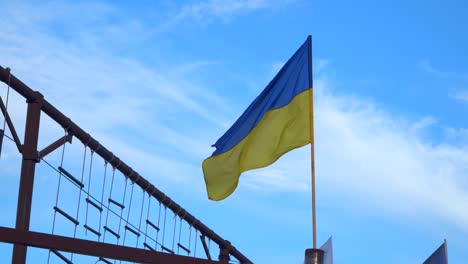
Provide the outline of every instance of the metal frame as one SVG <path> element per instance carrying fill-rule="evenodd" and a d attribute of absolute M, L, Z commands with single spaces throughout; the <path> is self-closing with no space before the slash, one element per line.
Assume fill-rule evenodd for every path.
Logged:
<path fill-rule="evenodd" d="M 29 231 L 31 209 L 35 171 L 35 167 L 38 160 L 38 154 L 37 150 L 39 130 L 41 109 L 41 103 L 43 98 L 39 93 L 35 98 L 27 100 L 28 104 L 26 122 L 24 141 L 24 144 L 22 148 L 22 162 L 17 209 L 16 224 L 16 229 L 19 231 Z M 27 247 L 23 245 L 15 244 L 13 251 L 13 263 L 25 263 Z"/>
<path fill-rule="evenodd" d="M 30 246 L 47 249 L 56 250 L 112 259 L 117 259 L 125 261 L 137 261 L 140 263 L 166 263 L 189 264 L 220 264 L 225 262 L 219 261 L 215 261 L 197 258 L 159 252 L 124 246 L 119 246 L 111 244 L 61 236 L 21 230 L 10 228 L 0 227 L 0 241 L 11 243 L 15 243 L 15 245 Z M 13 263 L 20 263 L 19 260 L 13 260 Z"/>
<path fill-rule="evenodd" d="M 106 148 L 51 104 L 38 92 L 34 91 L 10 73 L 9 69 L 0 66 L 0 81 L 6 83 L 28 101 L 28 107 L 24 145 L 21 149 L 23 159 L 18 200 L 18 208 L 15 234 L 21 237 L 11 240 L 12 231 L 0 227 L 0 241 L 15 243 L 13 258 L 13 263 L 25 263 L 26 253 L 26 246 L 39 246 L 33 239 L 37 236 L 43 236 L 44 241 L 54 241 L 60 237 L 51 235 L 28 232 L 30 219 L 32 191 L 33 191 L 35 164 L 39 161 L 40 154 L 37 149 L 37 144 L 41 111 L 50 117 L 67 131 L 71 135 L 75 137 L 124 175 L 151 195 L 185 221 L 190 224 L 202 234 L 219 245 L 220 249 L 220 263 L 228 263 L 230 254 L 242 263 L 252 263 L 249 259 L 227 241 L 213 231 L 175 202 Z M 119 254 L 120 246 L 98 243 L 98 245 L 83 254 L 95 255 L 93 250 L 98 253 L 100 246 L 105 247 L 114 252 L 113 259 Z M 76 239 L 77 242 L 70 242 L 69 251 L 78 252 L 83 241 Z M 60 139 L 41 152 L 46 155 L 58 146 Z M 131 261 L 144 262 L 144 260 L 136 257 L 144 255 L 130 254 Z M 176 262 L 162 262 L 164 263 L 184 263 L 176 260 Z M 205 262 L 209 264 L 218 262 Z M 152 254 L 149 250 L 147 254 Z"/>

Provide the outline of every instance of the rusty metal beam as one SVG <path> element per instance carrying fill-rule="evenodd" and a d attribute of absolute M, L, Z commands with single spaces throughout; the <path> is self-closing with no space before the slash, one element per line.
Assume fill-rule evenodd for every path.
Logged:
<path fill-rule="evenodd" d="M 157 188 L 114 154 L 102 145 L 56 108 L 47 101 L 43 100 L 42 108 L 43 112 L 56 121 L 56 122 L 86 145 L 124 175 L 129 178 L 149 194 L 151 195 L 171 210 L 177 215 L 189 223 L 194 227 L 221 247 L 229 249 L 230 254 L 243 263 L 253 263 L 237 249 L 205 225 Z M 11 88 L 30 101 L 38 97 L 37 92 L 34 91 L 2 67 L 0 65 L 0 81 L 7 83 L 9 78 Z"/>
<path fill-rule="evenodd" d="M 39 157 L 42 158 L 46 156 L 57 149 L 58 148 L 66 143 L 66 142 L 71 143 L 72 141 L 73 136 L 71 134 L 67 134 L 54 142 L 39 152 Z"/>
<path fill-rule="evenodd" d="M 42 98 L 43 100 L 42 94 L 36 93 L 36 98 L 28 99 L 28 103 L 25 128 L 24 143 L 22 154 L 22 160 L 20 180 L 16 217 L 16 229 L 23 231 L 29 231 L 31 211 L 35 170 L 36 163 L 39 161 L 37 147 L 38 143 L 40 120 Z M 14 245 L 13 252 L 13 263 L 26 263 L 26 257 L 27 247 L 23 245 Z"/>
<path fill-rule="evenodd" d="M 219 261 L 223 264 L 227 264 L 231 263 L 230 260 L 229 251 L 229 247 L 230 243 L 231 242 L 227 241 L 228 242 L 228 246 L 226 247 L 220 247 L 219 257 Z"/>
<path fill-rule="evenodd" d="M 111 259 L 141 263 L 196 264 L 219 264 L 220 262 L 178 255 L 170 254 L 137 248 L 92 241 L 55 235 L 46 234 L 37 232 L 17 230 L 12 228 L 0 227 L 0 241 L 3 242 L 18 244 L 22 245 L 68 252 Z"/>
<path fill-rule="evenodd" d="M 0 108 L 3 114 L 9 129 L 11 133 L 15 143 L 17 147 L 19 152 L 22 153 L 22 145 L 20 141 L 14 126 L 8 113 L 5 105 L 3 102 L 2 98 L 0 96 Z"/>

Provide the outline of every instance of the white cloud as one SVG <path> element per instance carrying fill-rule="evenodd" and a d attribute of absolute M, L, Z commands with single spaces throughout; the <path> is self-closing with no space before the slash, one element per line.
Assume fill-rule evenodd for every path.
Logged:
<path fill-rule="evenodd" d="M 439 78 L 460 83 L 468 83 L 468 73 L 464 72 L 459 72 L 442 70 L 438 69 L 432 65 L 429 61 L 426 60 L 419 63 L 419 67 L 425 71 Z M 455 89 L 455 91 L 449 94 L 449 97 L 456 100 L 464 102 L 468 102 L 468 89 Z"/>
<path fill-rule="evenodd" d="M 452 95 L 452 99 L 453 98 L 460 101 L 464 102 L 468 102 L 468 90 L 466 89 L 459 89 Z"/>
<path fill-rule="evenodd" d="M 434 118 L 430 116 L 425 116 L 427 117 L 424 117 L 418 121 L 415 122 L 411 124 L 411 126 L 409 130 L 409 132 L 418 133 L 437 123 L 437 122 Z"/>
<path fill-rule="evenodd" d="M 438 77 L 441 78 L 449 79 L 454 80 L 468 82 L 468 74 L 466 73 L 451 71 L 442 70 L 438 69 L 432 65 L 429 61 L 425 60 L 419 63 L 419 67 L 425 71 Z"/>
<path fill-rule="evenodd" d="M 468 128 L 456 128 L 450 127 L 445 129 L 447 140 L 451 140 L 450 141 L 463 146 L 468 146 Z"/>
<path fill-rule="evenodd" d="M 315 58 L 313 67 L 314 73 L 315 74 L 320 74 L 328 68 L 331 64 L 330 60 L 324 59 L 316 59 Z"/>
<path fill-rule="evenodd" d="M 349 98 L 324 95 L 326 100 L 319 100 L 318 111 L 323 110 L 323 118 L 318 117 L 317 136 L 317 148 L 323 153 L 317 163 L 323 162 L 322 166 L 325 179 L 330 178 L 330 183 L 335 184 L 343 191 L 357 192 L 359 197 L 373 201 L 378 206 L 408 213 L 414 210 L 420 210 L 427 213 L 434 213 L 440 216 L 458 224 L 468 230 L 468 213 L 466 202 L 468 202 L 468 191 L 459 187 L 464 181 L 464 176 L 468 171 L 468 150 L 456 146 L 446 145 L 435 145 L 424 141 L 411 131 L 412 127 L 385 113 L 366 102 L 357 102 Z M 347 108 L 351 104 L 355 104 L 352 109 Z"/>
<path fill-rule="evenodd" d="M 326 80 L 317 80 L 315 113 L 316 117 L 316 160 L 318 188 L 359 203 L 389 211 L 417 218 L 421 215 L 435 215 L 468 231 L 468 181 L 465 177 L 468 173 L 468 148 L 444 143 L 438 145 L 431 142 L 425 142 L 421 135 L 425 127 L 435 123 L 430 116 L 414 122 L 393 116 L 379 108 L 377 104 L 357 98 L 333 94 Z M 310 149 L 306 147 L 289 153 L 271 167 L 246 173 L 241 179 L 246 185 L 265 190 L 297 192 L 309 192 L 310 187 Z"/>
<path fill-rule="evenodd" d="M 292 1 L 276 0 L 209 0 L 183 6 L 178 16 L 185 17 L 189 16 L 192 17 L 201 18 L 214 16 L 215 17 L 223 18 L 227 16 L 231 16 L 247 12 L 264 9 L 271 8 Z"/>
<path fill-rule="evenodd" d="M 188 80 L 184 78 L 184 73 L 195 70 L 208 64 L 204 62 L 189 62 L 185 65 L 179 65 L 174 72 L 165 68 L 147 67 L 136 61 L 123 57 L 115 56 L 102 48 L 96 50 L 96 43 L 113 41 L 108 35 L 99 35 L 89 39 L 82 39 L 83 34 L 76 37 L 80 42 L 93 43 L 89 45 L 71 46 L 67 40 L 55 38 L 56 35 L 50 35 L 44 24 L 61 19 L 65 15 L 59 12 L 49 14 L 46 20 L 41 13 L 45 11 L 27 6 L 22 8 L 22 16 L 3 17 L 4 27 L 11 30 L 0 30 L 0 50 L 2 54 L 2 65 L 12 66 L 12 72 L 24 80 L 32 87 L 43 91 L 52 102 L 68 113 L 77 112 L 75 116 L 80 122 L 84 118 L 93 118 L 97 126 L 102 126 L 101 117 L 106 117 L 106 127 L 112 127 L 129 122 L 137 123 L 150 119 L 153 115 L 167 110 L 168 105 L 172 108 L 182 107 L 219 126 L 226 126 L 226 121 L 222 116 L 212 113 L 210 104 L 220 105 L 225 103 L 217 95 L 206 96 L 202 94 L 209 94 L 204 87 L 186 88 L 195 86 Z M 65 5 L 62 9 L 86 13 L 87 7 L 78 5 L 73 8 Z M 120 37 L 126 36 L 131 32 L 134 37 L 138 32 L 130 31 L 116 33 Z M 85 16 L 81 20 L 86 23 L 93 19 Z M 95 26 L 94 30 L 107 27 L 107 24 Z M 33 80 L 28 81 L 29 76 L 34 76 Z M 26 26 L 24 21 L 32 22 Z M 139 95 L 133 92 L 137 89 Z M 63 98 L 68 98 L 65 104 Z M 64 23 L 64 27 L 70 26 Z M 145 97 L 139 97 L 143 93 Z"/>
<path fill-rule="evenodd" d="M 122 56 L 118 56 L 97 44 L 111 41 L 115 37 L 135 36 L 138 32 L 131 31 L 115 32 L 115 36 L 104 34 L 76 41 L 77 37 L 87 37 L 79 31 L 70 34 L 72 39 L 61 38 L 57 32 L 50 33 L 49 23 L 59 23 L 67 29 L 73 30 L 73 26 L 61 20 L 71 11 L 86 14 L 87 6 L 69 4 L 60 7 L 66 13 L 56 12 L 47 13 L 45 9 L 24 5 L 19 6 L 11 5 L 2 18 L 3 27 L 0 31 L 0 44 L 1 64 L 12 68 L 12 73 L 32 88 L 40 91 L 48 101 L 119 156 L 127 158 L 137 171 L 149 172 L 155 165 L 159 166 L 158 175 L 152 176 L 167 178 L 179 185 L 181 176 L 190 183 L 202 172 L 198 165 L 205 156 L 209 145 L 201 142 L 208 135 L 192 132 L 189 122 L 200 122 L 207 123 L 212 127 L 226 128 L 229 124 L 223 114 L 230 107 L 227 101 L 201 85 L 197 85 L 188 78 L 201 68 L 212 66 L 213 62 L 201 61 L 191 61 L 173 68 L 166 65 L 149 67 L 137 61 Z M 50 120 L 42 119 L 40 147 L 45 146 L 63 135 L 63 131 Z M 22 129 L 24 125 L 26 104 L 20 96 L 16 96 L 9 107 L 22 140 Z M 100 9 L 94 9 L 91 18 L 83 14 L 82 20 L 85 24 L 97 17 Z M 10 144 L 4 148 L 4 157 L 11 157 L 15 150 Z M 97 24 L 93 30 L 100 31 L 107 27 L 107 23 Z M 109 7 L 102 12 L 102 16 L 106 16 L 107 12 L 118 12 Z M 14 8 L 22 9 L 21 16 L 16 18 Z M 127 144 L 119 143 L 122 139 L 132 142 Z M 210 109 L 220 109 L 222 105 L 225 109 L 214 112 Z M 168 173 L 175 168 L 177 172 Z M 191 164 L 194 159 L 197 166 Z M 185 157 L 191 161 L 181 160 Z"/>
<path fill-rule="evenodd" d="M 93 38 L 84 40 L 85 46 L 73 46 L 68 42 L 51 36 L 43 28 L 42 20 L 35 20 L 31 23 L 30 13 L 23 13 L 19 19 L 12 16 L 3 17 L 3 27 L 0 31 L 0 52 L 3 64 L 12 66 L 14 73 L 32 87 L 44 93 L 51 102 L 104 143 L 134 163 L 137 170 L 142 165 L 144 171 L 150 171 L 144 164 L 156 164 L 161 167 L 160 175 L 169 177 L 175 173 L 167 168 L 176 168 L 182 177 L 189 177 L 200 172 L 198 167 L 175 158 L 168 158 L 153 153 L 165 153 L 156 149 L 164 140 L 170 149 L 189 156 L 192 161 L 201 159 L 202 152 L 209 146 L 207 135 L 186 136 L 192 133 L 179 128 L 170 127 L 164 118 L 177 121 L 180 108 L 212 126 L 225 127 L 228 123 L 223 115 L 209 111 L 225 104 L 225 99 L 218 95 L 204 96 L 212 91 L 203 87 L 197 87 L 191 91 L 183 88 L 193 83 L 183 73 L 199 62 L 190 62 L 175 72 L 149 67 L 123 57 L 114 56 L 96 44 L 105 40 L 106 34 L 97 40 Z M 465 176 L 468 172 L 468 149 L 448 143 L 436 144 L 422 140 L 420 134 L 427 126 L 436 124 L 432 117 L 424 117 L 416 122 L 391 115 L 372 102 L 332 93 L 333 87 L 324 78 L 316 80 L 316 158 L 318 187 L 346 197 L 353 201 L 409 215 L 418 214 L 428 214 L 435 215 L 468 230 L 468 184 Z M 246 173 L 241 179 L 240 185 L 272 192 L 308 192 L 310 183 L 309 147 L 305 147 L 290 153 L 271 167 Z M 190 9 L 190 13 L 210 16 L 233 15 L 243 11 L 257 10 L 269 6 L 266 1 L 252 2 L 226 2 L 225 7 L 214 7 L 222 2 L 212 1 Z M 123 130 L 146 140 L 145 145 L 140 148 L 121 143 Z M 426 71 L 437 72 L 426 63 Z M 317 68 L 326 67 L 325 60 Z M 118 35 L 127 33 L 115 31 Z M 131 139 L 134 144 L 139 139 Z"/>
<path fill-rule="evenodd" d="M 212 21 L 214 19 L 218 19 L 226 21 L 236 16 L 256 11 L 277 8 L 288 4 L 296 0 L 208 0 L 204 1 L 200 1 L 184 5 L 174 14 L 170 15 L 170 19 L 162 26 L 160 28 L 160 32 L 185 20 L 193 20 L 204 23 Z"/>
<path fill-rule="evenodd" d="M 104 145 L 112 147 L 112 151 L 128 164 L 130 165 L 145 178 L 154 183 L 168 182 L 171 184 L 176 184 L 179 188 L 182 185 L 191 185 L 200 183 L 199 179 L 192 176 L 196 174 L 201 170 L 199 166 L 195 166 L 182 159 L 176 159 L 165 157 L 162 152 L 155 151 L 152 149 L 145 150 L 122 140 L 116 140 L 116 138 L 102 133 L 98 133 L 94 136 L 99 139 L 104 143 L 109 142 Z M 179 145 L 187 143 L 187 139 L 185 139 L 179 143 L 169 142 L 169 144 L 179 144 Z M 181 139 L 175 134 L 170 136 L 175 138 L 170 140 Z M 188 148 L 197 143 L 193 141 L 188 143 L 192 145 L 187 146 Z M 158 168 L 156 173 L 154 173 L 154 168 Z M 192 151 L 196 151 L 196 149 L 191 149 Z"/>

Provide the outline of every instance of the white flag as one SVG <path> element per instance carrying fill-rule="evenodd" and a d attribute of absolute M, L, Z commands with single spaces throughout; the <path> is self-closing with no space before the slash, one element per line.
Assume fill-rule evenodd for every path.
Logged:
<path fill-rule="evenodd" d="M 332 241 L 332 237 L 331 237 L 319 248 L 321 249 L 325 252 L 324 257 L 324 259 L 323 264 L 333 264 L 333 252 Z"/>

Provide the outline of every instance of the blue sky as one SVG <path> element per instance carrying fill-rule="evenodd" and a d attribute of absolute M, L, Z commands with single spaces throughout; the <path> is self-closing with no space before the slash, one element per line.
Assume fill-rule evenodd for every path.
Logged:
<path fill-rule="evenodd" d="M 318 244 L 333 235 L 335 263 L 416 263 L 421 263 L 447 238 L 450 263 L 465 263 L 468 259 L 468 126 L 465 118 L 468 114 L 468 39 L 466 33 L 468 5 L 462 1 L 348 1 L 262 0 L 240 1 L 228 0 L 162 1 L 126 1 L 52 1 L 0 1 L 0 65 L 10 67 L 15 75 L 41 93 L 58 108 L 143 175 L 257 263 L 302 263 L 305 249 L 311 247 L 311 223 L 309 146 L 290 152 L 270 167 L 242 174 L 237 192 L 222 202 L 207 201 L 200 162 L 214 151 L 210 147 L 229 127 L 274 76 L 276 72 L 311 33 L 313 37 L 314 86 L 315 90 Z M 0 225 L 13 226 L 18 180 L 17 169 L 19 156 L 11 143 L 6 143 L 0 161 L 2 176 L 0 198 L 9 203 L 3 206 Z M 56 177 L 41 166 L 35 198 L 32 229 L 50 232 L 51 210 L 46 201 L 48 186 L 56 186 Z M 11 96 L 10 112 L 22 135 L 25 106 L 22 98 Z M 41 147 L 60 135 L 61 131 L 45 118 L 41 134 Z M 2 245 L 0 254 L 10 256 L 10 247 Z M 1 97 L 5 96 L 7 87 L 1 86 Z M 59 154 L 55 153 L 51 160 L 58 162 Z"/>

